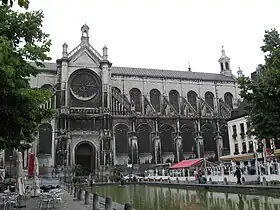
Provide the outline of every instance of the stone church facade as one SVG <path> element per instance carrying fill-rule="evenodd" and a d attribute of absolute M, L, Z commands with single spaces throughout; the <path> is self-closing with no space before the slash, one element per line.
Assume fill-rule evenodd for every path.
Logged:
<path fill-rule="evenodd" d="M 229 147 L 226 121 L 230 116 L 231 110 L 239 104 L 239 92 L 236 77 L 232 74 L 229 57 L 227 57 L 223 49 L 219 62 L 219 73 L 208 73 L 192 72 L 190 68 L 186 71 L 175 71 L 152 69 L 120 67 L 114 67 L 108 58 L 108 48 L 104 47 L 101 55 L 89 44 L 89 27 L 85 24 L 81 29 L 81 43 L 70 52 L 66 43 L 63 45 L 62 56 L 56 63 L 45 63 L 45 68 L 38 68 L 40 74 L 35 78 L 31 78 L 31 86 L 50 89 L 53 93 L 53 97 L 43 106 L 56 108 L 57 112 L 57 117 L 50 122 L 45 122 L 40 126 L 38 134 L 38 155 L 40 164 L 51 165 L 61 164 L 72 165 L 79 164 L 91 171 L 97 170 L 101 165 L 154 164 L 172 162 L 195 157 L 204 157 L 217 160 Z"/>

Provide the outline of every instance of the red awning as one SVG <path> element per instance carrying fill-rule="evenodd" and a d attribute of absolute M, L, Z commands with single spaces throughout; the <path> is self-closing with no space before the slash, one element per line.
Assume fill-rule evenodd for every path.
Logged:
<path fill-rule="evenodd" d="M 170 169 L 174 169 L 187 168 L 191 167 L 196 165 L 202 161 L 204 160 L 201 158 L 199 159 L 194 159 L 184 160 L 172 166 Z"/>

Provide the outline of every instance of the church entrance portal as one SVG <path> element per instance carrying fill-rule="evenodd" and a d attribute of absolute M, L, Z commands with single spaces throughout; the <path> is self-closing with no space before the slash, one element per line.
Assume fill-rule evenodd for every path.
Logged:
<path fill-rule="evenodd" d="M 75 164 L 81 166 L 81 169 L 83 170 L 79 170 L 78 175 L 77 173 L 78 176 L 87 175 L 90 173 L 95 171 L 96 163 L 96 151 L 94 145 L 93 146 L 90 142 L 84 141 L 79 143 L 78 144 L 75 149 Z"/>

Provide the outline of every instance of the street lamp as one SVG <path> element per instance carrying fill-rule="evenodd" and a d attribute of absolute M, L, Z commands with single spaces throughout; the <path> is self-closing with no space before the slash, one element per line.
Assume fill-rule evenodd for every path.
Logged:
<path fill-rule="evenodd" d="M 12 163 L 13 159 L 13 156 L 9 156 L 10 164 L 10 168 L 9 173 L 10 175 L 9 188 L 11 188 L 11 184 L 12 180 L 11 182 L 12 174 L 12 169 L 13 161 Z"/>

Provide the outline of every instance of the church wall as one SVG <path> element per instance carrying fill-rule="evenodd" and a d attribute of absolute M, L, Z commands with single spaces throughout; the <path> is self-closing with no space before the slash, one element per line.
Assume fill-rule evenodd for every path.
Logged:
<path fill-rule="evenodd" d="M 200 98 L 205 99 L 205 93 L 209 91 L 214 94 L 214 99 L 220 98 L 224 99 L 224 95 L 227 91 L 233 95 L 233 98 L 241 98 L 238 94 L 239 90 L 238 89 L 238 85 L 232 82 L 231 83 L 227 82 L 220 82 L 216 84 L 210 81 L 195 81 L 187 80 L 165 79 L 144 78 L 138 77 L 112 77 L 112 86 L 119 88 L 122 92 L 124 89 L 124 94 L 129 97 L 129 91 L 133 88 L 137 88 L 141 91 L 142 95 L 146 95 L 149 96 L 150 91 L 153 89 L 157 89 L 163 94 L 167 96 L 171 90 L 176 90 L 182 97 L 186 98 L 189 91 L 195 91 Z"/>
<path fill-rule="evenodd" d="M 56 84 L 56 74 L 44 73 L 40 73 L 35 77 L 31 77 L 30 79 L 30 83 L 31 87 L 35 87 L 39 88 L 46 84 L 49 84 L 53 86 Z"/>

